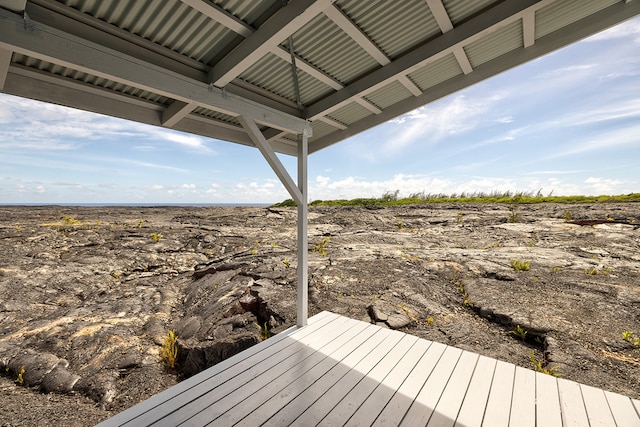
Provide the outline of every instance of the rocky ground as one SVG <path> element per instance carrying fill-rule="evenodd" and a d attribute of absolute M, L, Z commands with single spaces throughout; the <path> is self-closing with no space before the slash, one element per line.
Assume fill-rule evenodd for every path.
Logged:
<path fill-rule="evenodd" d="M 0 426 L 90 426 L 221 360 L 295 324 L 296 254 L 295 208 L 168 208 L 3 207 L 0 215 Z M 535 369 L 532 354 L 541 368 L 584 383 L 640 399 L 640 206 L 635 204 L 527 205 L 450 204 L 385 208 L 363 207 L 316 207 L 310 209 L 310 316 L 325 309 Z M 170 329 L 179 337 L 176 369 L 164 367 L 159 353 Z"/>

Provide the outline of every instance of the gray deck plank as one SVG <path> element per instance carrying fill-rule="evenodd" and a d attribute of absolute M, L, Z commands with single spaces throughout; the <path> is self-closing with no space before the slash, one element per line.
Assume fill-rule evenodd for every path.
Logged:
<path fill-rule="evenodd" d="M 536 423 L 535 415 L 536 415 L 535 397 L 536 389 L 536 381 L 535 372 L 518 366 L 516 367 L 511 405 L 509 426 L 516 427 L 535 427 Z"/>
<path fill-rule="evenodd" d="M 431 416 L 438 401 L 450 378 L 463 351 L 453 347 L 447 347 L 431 375 L 425 383 L 405 415 L 400 425 L 406 426 L 425 425 Z"/>
<path fill-rule="evenodd" d="M 497 360 L 484 356 L 480 356 L 467 391 L 467 396 L 462 403 L 455 425 L 459 427 L 480 427 L 482 422 L 488 399 Z"/>
<path fill-rule="evenodd" d="M 418 339 L 417 337 L 405 334 L 399 342 L 383 357 L 379 361 L 372 369 L 355 384 L 353 388 L 346 393 L 340 401 L 321 421 L 318 425 L 329 426 L 334 426 L 348 420 L 375 389 L 388 375 L 398 363 L 403 358 Z"/>
<path fill-rule="evenodd" d="M 424 340 L 416 340 L 408 351 L 369 396 L 346 423 L 347 426 L 371 426 L 385 406 L 394 395 L 427 350 L 431 342 Z"/>
<path fill-rule="evenodd" d="M 362 323 L 360 332 L 346 343 L 330 353 L 322 351 L 327 355 L 323 360 L 302 376 L 284 385 L 282 389 L 272 395 L 262 404 L 235 425 L 238 426 L 254 426 L 259 424 L 270 418 L 284 407 L 297 396 L 301 395 L 305 391 L 315 382 L 340 363 L 356 349 L 369 339 L 376 331 L 375 325 Z"/>
<path fill-rule="evenodd" d="M 584 404 L 579 384 L 560 378 L 558 380 L 558 385 L 563 422 L 563 426 L 567 427 L 571 426 L 580 427 L 589 425 L 588 416 Z"/>
<path fill-rule="evenodd" d="M 195 408 L 207 401 L 220 399 L 240 387 L 245 383 L 270 372 L 273 367 L 280 366 L 283 361 L 306 354 L 310 354 L 314 351 L 308 344 L 313 340 L 329 341 L 335 334 L 331 329 L 336 328 L 342 328 L 347 322 L 336 317 L 314 329 L 308 330 L 299 330 L 300 334 L 288 337 L 281 341 L 273 343 L 262 352 L 257 353 L 222 371 L 211 368 L 216 373 L 206 380 L 192 387 L 188 392 L 179 394 L 152 411 L 147 412 L 132 421 L 131 425 L 150 425 L 155 422 L 159 425 L 175 425 L 180 422 L 198 412 Z"/>
<path fill-rule="evenodd" d="M 373 424 L 378 427 L 383 426 L 391 426 L 399 424 L 421 389 L 432 373 L 447 347 L 447 346 L 441 343 L 433 342 L 416 365 L 407 379 L 403 382 L 398 391 L 387 404 Z"/>
<path fill-rule="evenodd" d="M 326 357 L 325 352 L 331 353 L 359 333 L 363 328 L 362 322 L 351 320 L 342 325 L 341 329 L 337 331 L 324 330 L 325 334 L 316 333 L 316 337 L 310 336 L 305 344 L 304 349 L 285 359 L 268 370 L 264 370 L 257 376 L 244 376 L 243 381 L 234 380 L 242 385 L 231 392 L 223 396 L 219 393 L 212 393 L 205 395 L 176 412 L 165 418 L 167 425 L 176 425 L 183 421 L 185 426 L 200 426 L 214 420 L 216 425 L 231 425 L 249 413 L 241 408 L 232 411 L 235 406 L 251 400 L 253 406 L 258 406 L 292 381 L 301 376 Z"/>
<path fill-rule="evenodd" d="M 388 336 L 385 331 L 377 327 L 373 326 L 374 333 L 370 335 L 364 343 L 353 350 L 349 355 L 318 379 L 299 395 L 294 397 L 287 405 L 271 418 L 267 421 L 265 425 L 272 426 L 277 426 L 288 425 L 301 415 L 335 384 L 355 367 L 373 351 L 379 345 L 382 340 L 377 337 L 377 334 Z"/>
<path fill-rule="evenodd" d="M 399 334 L 392 331 L 382 329 L 380 335 L 376 334 L 377 338 L 382 340 L 377 346 L 348 372 L 309 407 L 297 418 L 290 425 L 306 427 L 313 425 L 317 425 L 342 398 L 347 393 L 376 365 L 378 361 L 384 357 L 400 340 L 404 334 Z"/>
<path fill-rule="evenodd" d="M 515 365 L 510 364 L 502 361 L 498 361 L 496 367 L 482 426 L 495 427 L 508 426 L 510 414 L 510 404 L 513 392 L 513 385 L 515 374 Z"/>
<path fill-rule="evenodd" d="M 562 419 L 557 379 L 556 377 L 539 372 L 536 372 L 536 417 L 537 425 L 541 427 L 562 427 Z"/>
<path fill-rule="evenodd" d="M 275 351 L 292 344 L 291 340 L 285 340 L 295 334 L 300 334 L 302 331 L 292 327 L 269 339 L 257 344 L 234 356 L 221 362 L 213 367 L 203 371 L 144 401 L 106 420 L 97 426 L 100 427 L 121 426 L 143 414 L 150 411 L 161 416 L 166 402 L 185 392 L 192 393 L 193 387 L 230 368 L 236 368 L 239 363 L 259 353 Z M 315 331 L 338 319 L 337 315 L 325 311 L 309 319 L 309 324 L 305 334 L 311 334 Z"/>
<path fill-rule="evenodd" d="M 463 401 L 469 387 L 471 379 L 479 358 L 478 354 L 466 351 L 464 351 L 459 359 L 453 372 L 443 392 L 427 425 L 429 427 L 445 427 L 454 426 Z"/>
<path fill-rule="evenodd" d="M 99 427 L 154 425 L 158 426 L 253 425 L 373 425 L 379 426 L 416 425 L 475 427 L 480 426 L 556 427 L 563 426 L 640 426 L 640 402 L 625 396 L 535 372 L 504 362 L 327 312 L 311 317 L 308 327 L 289 329 L 201 373 L 102 423 Z"/>
<path fill-rule="evenodd" d="M 606 391 L 604 392 L 613 416 L 618 426 L 632 426 L 636 427 L 640 426 L 640 416 L 634 408 L 633 402 L 630 398 L 613 392 Z"/>
<path fill-rule="evenodd" d="M 615 426 L 616 424 L 603 390 L 584 385 L 580 385 L 582 395 L 590 426 L 592 427 Z"/>

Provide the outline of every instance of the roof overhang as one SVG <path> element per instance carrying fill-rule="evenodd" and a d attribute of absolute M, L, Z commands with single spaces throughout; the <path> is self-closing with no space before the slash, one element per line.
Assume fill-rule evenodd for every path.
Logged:
<path fill-rule="evenodd" d="M 252 146 L 256 145 L 241 118 L 253 120 L 273 150 L 296 156 L 299 134 L 306 133 L 312 153 L 473 84 L 562 47 L 640 14 L 640 1 L 606 0 L 418 0 L 365 2 L 358 0 L 294 0 L 283 6 L 281 0 L 244 1 L 170 0 L 149 3 L 130 0 L 0 0 L 0 87 L 2 92 Z"/>

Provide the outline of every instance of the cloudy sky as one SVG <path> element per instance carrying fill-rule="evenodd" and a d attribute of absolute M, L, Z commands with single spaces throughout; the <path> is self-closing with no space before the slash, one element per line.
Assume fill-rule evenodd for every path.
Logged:
<path fill-rule="evenodd" d="M 508 191 L 530 191 L 558 195 L 595 195 L 640 192 L 640 18 L 636 19 L 461 91 L 314 154 L 309 157 L 309 200 L 381 196 L 386 191 L 441 193 Z M 290 197 L 257 149 L 0 94 L 0 203 L 273 203 Z M 285 156 L 282 160 L 295 176 L 295 159 Z"/>

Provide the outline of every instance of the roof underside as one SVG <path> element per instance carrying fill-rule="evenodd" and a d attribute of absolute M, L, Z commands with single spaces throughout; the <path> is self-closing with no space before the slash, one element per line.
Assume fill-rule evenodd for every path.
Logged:
<path fill-rule="evenodd" d="M 0 0 L 0 87 L 3 92 L 252 146 L 252 142 L 238 116 L 252 116 L 275 151 L 296 155 L 297 135 L 310 126 L 309 151 L 313 152 L 501 72 L 640 14 L 640 0 L 367 0 L 255 0 Z"/>

